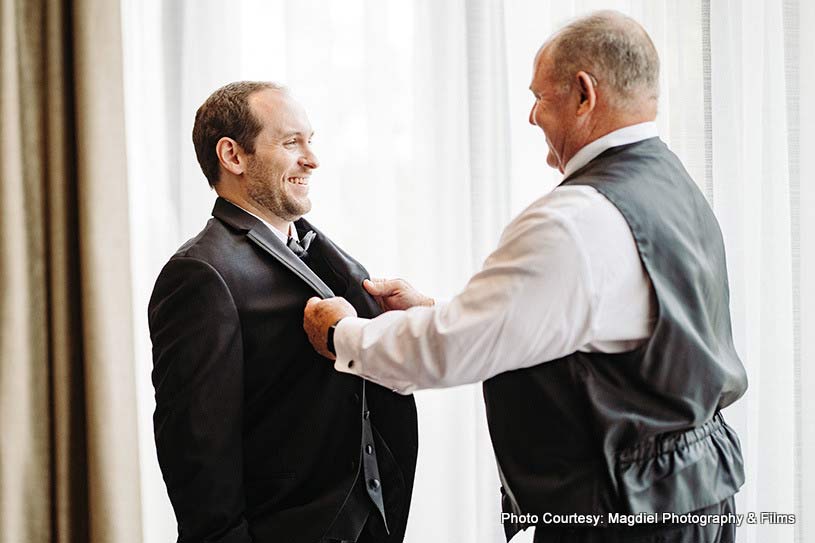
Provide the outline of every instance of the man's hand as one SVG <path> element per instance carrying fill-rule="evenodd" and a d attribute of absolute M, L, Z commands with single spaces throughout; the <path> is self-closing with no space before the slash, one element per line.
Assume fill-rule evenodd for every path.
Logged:
<path fill-rule="evenodd" d="M 405 310 L 415 306 L 433 306 L 436 302 L 432 299 L 421 294 L 405 281 L 401 279 L 376 279 L 370 280 L 366 279 L 363 283 L 364 288 L 373 296 L 383 311 L 398 310 Z"/>
<path fill-rule="evenodd" d="M 331 360 L 336 360 L 335 355 L 329 352 L 327 346 L 327 336 L 329 327 L 344 317 L 356 317 L 357 313 L 353 306 L 344 298 L 336 297 L 323 300 L 317 297 L 311 297 L 305 306 L 303 326 L 314 349 L 323 356 Z"/>

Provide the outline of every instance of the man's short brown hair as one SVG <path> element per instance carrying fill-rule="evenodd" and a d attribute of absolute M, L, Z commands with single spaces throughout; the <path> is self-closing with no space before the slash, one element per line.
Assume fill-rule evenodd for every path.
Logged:
<path fill-rule="evenodd" d="M 192 136 L 198 162 L 211 187 L 216 185 L 220 177 L 220 165 L 216 150 L 217 142 L 224 137 L 232 138 L 249 154 L 254 153 L 255 139 L 263 127 L 253 114 L 250 108 L 248 99 L 251 94 L 266 89 L 285 91 L 284 87 L 273 82 L 253 81 L 238 81 L 226 85 L 213 92 L 199 108 L 196 113 Z"/>

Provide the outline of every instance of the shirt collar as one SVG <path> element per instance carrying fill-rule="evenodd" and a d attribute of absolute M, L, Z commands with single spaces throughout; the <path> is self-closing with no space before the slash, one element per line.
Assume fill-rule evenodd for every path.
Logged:
<path fill-rule="evenodd" d="M 656 122 L 650 121 L 624 127 L 611 132 L 591 142 L 583 147 L 569 160 L 564 169 L 564 179 L 568 177 L 605 151 L 610 148 L 633 143 L 658 136 Z"/>
<path fill-rule="evenodd" d="M 288 244 L 288 237 L 292 237 L 299 242 L 299 237 L 292 221 L 288 223 L 288 230 L 289 234 L 288 236 L 273 226 L 261 217 L 241 207 L 242 206 L 232 203 L 247 213 L 258 219 L 274 233 L 284 244 Z"/>

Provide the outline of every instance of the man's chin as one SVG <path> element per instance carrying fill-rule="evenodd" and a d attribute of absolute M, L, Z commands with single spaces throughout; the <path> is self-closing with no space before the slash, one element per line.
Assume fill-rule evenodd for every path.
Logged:
<path fill-rule="evenodd" d="M 312 205 L 309 199 L 305 201 L 299 201 L 295 208 L 291 209 L 292 215 L 296 215 L 298 219 L 306 214 L 311 211 Z"/>

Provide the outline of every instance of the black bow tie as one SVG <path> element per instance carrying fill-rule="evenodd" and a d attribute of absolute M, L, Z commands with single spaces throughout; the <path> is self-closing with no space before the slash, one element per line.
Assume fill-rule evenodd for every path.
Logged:
<path fill-rule="evenodd" d="M 299 242 L 295 238 L 291 237 L 288 238 L 287 247 L 296 255 L 301 259 L 304 259 L 308 257 L 308 249 L 316 236 L 316 232 L 308 231 Z"/>

